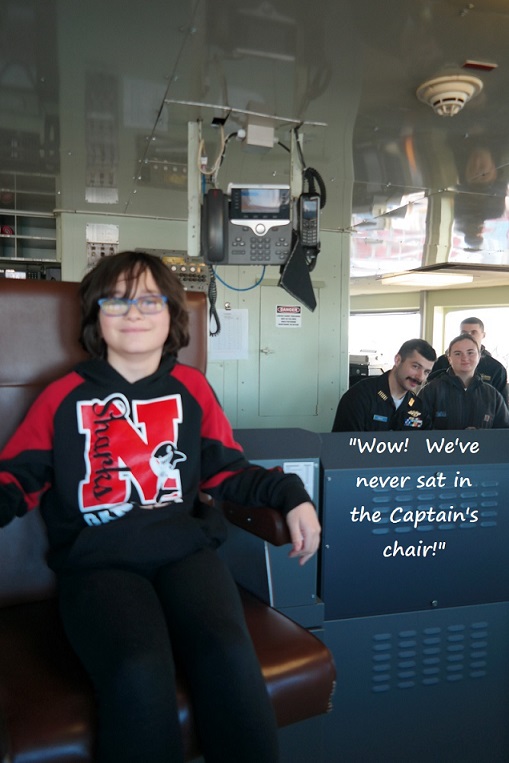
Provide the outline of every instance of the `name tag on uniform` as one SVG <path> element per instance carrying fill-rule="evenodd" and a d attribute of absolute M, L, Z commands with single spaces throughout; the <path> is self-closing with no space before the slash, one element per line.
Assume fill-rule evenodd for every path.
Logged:
<path fill-rule="evenodd" d="M 388 417 L 374 414 L 376 415 L 373 416 L 373 420 L 381 422 L 388 422 Z"/>

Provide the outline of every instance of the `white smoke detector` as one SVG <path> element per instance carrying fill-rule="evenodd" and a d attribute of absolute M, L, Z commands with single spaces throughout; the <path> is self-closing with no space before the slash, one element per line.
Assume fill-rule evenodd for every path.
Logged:
<path fill-rule="evenodd" d="M 416 92 L 418 99 L 432 107 L 437 115 L 451 117 L 457 114 L 467 102 L 480 93 L 483 87 L 482 81 L 475 77 L 467 75 L 450 75 L 435 78 L 427 81 L 420 86 Z"/>

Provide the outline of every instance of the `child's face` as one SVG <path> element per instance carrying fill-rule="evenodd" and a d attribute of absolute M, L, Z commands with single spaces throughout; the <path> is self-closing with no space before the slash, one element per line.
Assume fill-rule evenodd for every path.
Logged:
<path fill-rule="evenodd" d="M 159 313 L 149 315 L 141 313 L 136 305 L 130 305 L 129 311 L 124 316 L 109 316 L 99 312 L 99 322 L 101 334 L 107 346 L 107 361 L 121 373 L 134 363 L 142 371 L 145 367 L 147 375 L 155 371 L 160 361 L 164 344 L 168 336 L 170 328 L 170 314 L 167 306 Z M 133 298 L 161 293 L 150 270 L 146 270 L 139 276 Z M 124 279 L 120 277 L 112 296 L 123 297 L 127 291 Z"/>

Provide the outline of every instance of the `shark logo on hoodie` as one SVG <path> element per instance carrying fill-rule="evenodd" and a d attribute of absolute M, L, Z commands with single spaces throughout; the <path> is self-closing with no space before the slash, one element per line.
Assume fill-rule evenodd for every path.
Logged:
<path fill-rule="evenodd" d="M 176 465 L 187 459 L 186 455 L 177 449 L 179 425 L 182 421 L 182 405 L 180 395 L 172 395 L 147 401 L 135 400 L 130 404 L 124 395 L 115 393 L 102 400 L 83 401 L 77 404 L 78 428 L 86 439 L 85 452 L 86 474 L 79 487 L 79 500 L 81 511 L 85 513 L 111 509 L 117 517 L 123 514 L 132 507 L 125 504 L 137 503 L 141 506 L 169 502 L 180 502 L 182 498 L 180 475 Z"/>

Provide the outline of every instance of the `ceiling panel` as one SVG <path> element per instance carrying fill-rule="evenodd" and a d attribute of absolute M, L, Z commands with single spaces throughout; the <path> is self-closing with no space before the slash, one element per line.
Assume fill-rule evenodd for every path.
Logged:
<path fill-rule="evenodd" d="M 223 128 L 226 138 L 246 126 L 246 111 L 268 114 L 273 120 L 277 142 L 273 151 L 246 151 L 245 144 L 229 138 L 216 180 L 223 188 L 231 181 L 271 182 L 288 179 L 291 130 L 300 121 L 306 163 L 321 171 L 329 193 L 322 220 L 325 229 L 345 231 L 352 239 L 353 293 L 381 289 L 379 275 L 409 268 L 456 263 L 509 267 L 506 190 L 509 153 L 508 55 L 509 11 L 506 2 L 491 0 L 467 3 L 450 0 L 318 0 L 313 4 L 299 0 L 216 0 L 131 2 L 87 0 L 3 0 L 0 21 L 0 153 L 3 170 L 31 175 L 48 173 L 57 176 L 60 209 L 185 219 L 187 212 L 187 124 L 201 119 L 206 161 L 211 168 L 222 153 L 221 130 L 212 124 L 215 117 L 227 117 Z M 480 79 L 484 89 L 454 117 L 440 117 L 416 98 L 417 87 L 429 78 L 467 73 Z M 497 64 L 492 70 L 465 68 L 466 61 Z M 351 216 L 343 192 L 353 186 Z M 477 284 L 485 275 L 476 271 Z"/>

